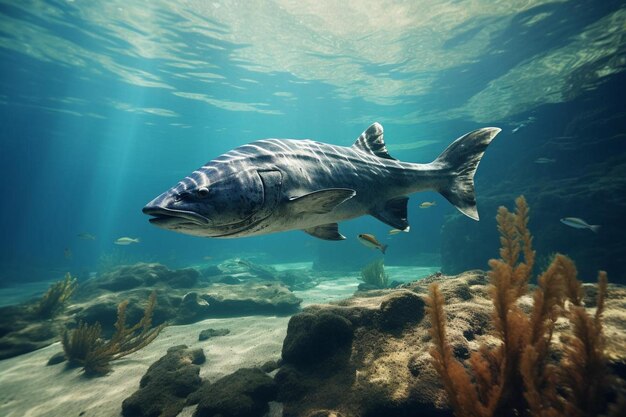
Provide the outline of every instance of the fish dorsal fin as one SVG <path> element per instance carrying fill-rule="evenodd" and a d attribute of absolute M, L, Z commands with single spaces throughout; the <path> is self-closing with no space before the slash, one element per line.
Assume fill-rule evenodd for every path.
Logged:
<path fill-rule="evenodd" d="M 400 197 L 387 201 L 382 209 L 369 212 L 372 216 L 392 227 L 404 231 L 408 231 L 409 225 L 407 218 L 407 209 L 408 197 Z"/>
<path fill-rule="evenodd" d="M 304 229 L 305 232 L 312 236 L 325 240 L 346 240 L 345 236 L 339 233 L 337 223 L 331 223 Z"/>
<path fill-rule="evenodd" d="M 330 212 L 338 205 L 351 198 L 356 194 L 355 190 L 343 188 L 330 188 L 312 192 L 298 197 L 294 197 L 290 199 L 290 207 L 293 212 L 298 213 L 303 213 L 324 214 Z"/>
<path fill-rule="evenodd" d="M 379 123 L 375 122 L 362 133 L 357 139 L 353 146 L 355 148 L 367 153 L 375 155 L 381 158 L 394 160 L 395 158 L 391 157 L 388 152 L 384 141 L 383 128 Z"/>

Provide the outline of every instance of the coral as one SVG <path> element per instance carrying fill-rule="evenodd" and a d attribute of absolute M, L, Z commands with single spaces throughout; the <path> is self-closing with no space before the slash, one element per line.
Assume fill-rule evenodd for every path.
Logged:
<path fill-rule="evenodd" d="M 370 263 L 361 270 L 361 280 L 368 284 L 377 288 L 386 288 L 388 285 L 388 277 L 384 270 L 383 258 Z"/>
<path fill-rule="evenodd" d="M 595 416 L 606 411 L 610 379 L 604 354 L 604 340 L 602 334 L 602 315 L 607 284 L 606 273 L 600 271 L 597 307 L 594 317 L 589 316 L 582 304 L 583 292 L 574 263 L 564 255 L 556 254 L 548 267 L 538 278 L 538 285 L 532 294 L 533 304 L 531 311 L 526 314 L 518 301 L 526 293 L 536 254 L 532 248 L 532 237 L 528 229 L 528 207 L 524 198 L 520 196 L 516 201 L 516 214 L 501 206 L 496 217 L 500 236 L 500 259 L 490 259 L 490 293 L 493 303 L 492 323 L 495 335 L 500 343 L 496 345 L 482 344 L 479 349 L 470 355 L 468 367 L 455 358 L 446 335 L 446 317 L 443 309 L 444 301 L 437 284 L 431 285 L 427 299 L 427 311 L 432 324 L 430 332 L 434 346 L 431 350 L 433 364 L 441 378 L 451 407 L 457 417 L 526 416 L 556 417 L 565 416 Z M 551 358 L 551 344 L 556 321 L 564 314 L 572 324 L 571 335 L 566 336 L 564 356 L 557 361 Z"/>
<path fill-rule="evenodd" d="M 42 318 L 49 318 L 53 317 L 61 311 L 73 293 L 76 287 L 76 280 L 67 272 L 64 279 L 53 284 L 50 287 L 34 308 L 35 315 Z"/>
<path fill-rule="evenodd" d="M 118 305 L 117 318 L 115 325 L 116 330 L 110 340 L 104 341 L 101 336 L 102 330 L 98 322 L 92 325 L 81 322 L 77 328 L 71 332 L 65 331 L 62 337 L 62 344 L 70 365 L 79 365 L 83 367 L 86 373 L 92 375 L 105 374 L 110 371 L 110 362 L 137 351 L 151 343 L 158 335 L 166 324 L 162 324 L 156 327 L 152 327 L 152 317 L 156 303 L 156 293 L 152 292 L 142 318 L 138 323 L 131 327 L 126 327 L 126 311 L 128 304 L 127 300 Z"/>

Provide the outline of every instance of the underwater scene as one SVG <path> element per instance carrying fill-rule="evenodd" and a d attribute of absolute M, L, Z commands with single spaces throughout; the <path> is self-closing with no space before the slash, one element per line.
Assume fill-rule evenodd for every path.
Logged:
<path fill-rule="evenodd" d="M 614 0 L 345 0 L 126 0 L 0 0 L 0 417 L 415 417 L 557 417 L 626 416 L 626 2 Z"/>

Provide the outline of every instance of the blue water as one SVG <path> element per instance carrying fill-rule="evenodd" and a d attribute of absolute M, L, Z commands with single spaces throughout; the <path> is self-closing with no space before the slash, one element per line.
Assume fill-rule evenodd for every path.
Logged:
<path fill-rule="evenodd" d="M 379 255 L 357 243 L 356 234 L 373 233 L 390 246 L 387 264 L 438 263 L 443 223 L 457 211 L 435 192 L 412 196 L 409 206 L 411 233 L 387 237 L 389 227 L 369 217 L 340 224 L 346 242 L 323 242 L 298 231 L 244 239 L 218 240 L 181 235 L 155 228 L 141 212 L 143 205 L 204 163 L 237 146 L 261 138 L 307 138 L 347 146 L 374 120 L 384 124 L 386 142 L 393 157 L 410 162 L 430 162 L 455 138 L 477 127 L 498 126 L 504 130 L 489 148 L 476 176 L 479 211 L 482 195 L 521 171 L 536 184 L 562 176 L 578 164 L 616 158 L 615 166 L 622 166 L 623 145 L 612 142 L 605 155 L 577 147 L 586 136 L 572 132 L 574 150 L 565 157 L 553 149 L 539 147 L 552 138 L 564 137 L 576 114 L 592 112 L 589 117 L 624 126 L 625 7 L 622 1 L 375 2 L 259 1 L 244 2 L 92 1 L 0 1 L 0 196 L 0 283 L 57 278 L 67 271 L 84 276 L 106 262 L 158 261 L 176 267 L 240 256 L 255 258 L 262 262 L 313 261 L 320 253 L 365 263 Z M 526 188 L 511 185 L 500 201 L 505 205 Z M 122 235 L 141 239 L 139 244 L 117 247 L 113 242 Z M 595 214 L 568 206 L 554 216 Z M 533 162 L 540 156 L 557 160 L 544 166 Z M 418 209 L 422 201 L 437 201 L 435 208 Z M 96 236 L 96 240 L 81 240 L 77 235 L 85 232 Z M 596 243 L 615 247 L 615 238 Z M 623 203 L 608 201 L 616 210 Z M 492 220 L 495 211 L 483 215 Z"/>

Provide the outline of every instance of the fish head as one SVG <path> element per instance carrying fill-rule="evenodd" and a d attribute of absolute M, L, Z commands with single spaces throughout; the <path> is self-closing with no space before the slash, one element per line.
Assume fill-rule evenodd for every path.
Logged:
<path fill-rule="evenodd" d="M 182 180 L 178 184 L 149 202 L 143 209 L 144 213 L 153 216 L 150 220 L 152 224 L 162 228 L 186 234 L 208 237 L 225 237 L 245 230 L 259 220 L 259 215 L 266 205 L 266 188 L 259 172 L 255 169 L 229 170 L 201 169 Z"/>

